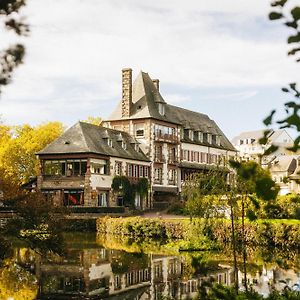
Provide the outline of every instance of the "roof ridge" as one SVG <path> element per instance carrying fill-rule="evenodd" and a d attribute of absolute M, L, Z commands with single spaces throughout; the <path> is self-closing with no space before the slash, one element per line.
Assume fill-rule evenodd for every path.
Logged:
<path fill-rule="evenodd" d="M 197 114 L 208 117 L 209 120 L 211 120 L 207 114 L 204 114 L 200 112 L 194 111 L 184 108 L 170 104 L 167 103 L 167 105 L 175 108 L 184 110 L 188 112 L 190 112 L 196 114 Z"/>

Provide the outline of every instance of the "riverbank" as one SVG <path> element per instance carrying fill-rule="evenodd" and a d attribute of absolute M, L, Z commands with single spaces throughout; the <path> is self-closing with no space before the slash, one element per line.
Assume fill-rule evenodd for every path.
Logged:
<path fill-rule="evenodd" d="M 166 219 L 161 218 L 123 217 L 116 218 L 106 217 L 97 218 L 96 228 L 98 234 L 103 234 L 152 239 L 168 240 L 168 242 L 176 242 L 178 250 L 206 250 L 219 249 L 224 247 L 224 245 L 229 245 L 231 241 L 231 225 L 229 220 L 225 219 L 211 219 L 207 220 L 196 218 L 190 220 L 186 218 Z M 248 246 L 253 247 L 259 246 L 276 248 L 287 251 L 298 251 L 300 248 L 300 220 L 279 220 L 261 220 L 254 222 L 247 221 L 245 225 L 246 242 Z M 235 226 L 236 232 L 237 244 L 239 244 L 242 230 L 242 226 L 240 222 L 236 222 Z"/>

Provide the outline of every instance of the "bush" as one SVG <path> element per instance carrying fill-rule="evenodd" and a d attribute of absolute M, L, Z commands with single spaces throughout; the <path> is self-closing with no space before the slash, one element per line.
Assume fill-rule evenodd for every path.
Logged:
<path fill-rule="evenodd" d="M 172 203 L 167 210 L 168 215 L 169 214 L 180 215 L 187 215 L 188 213 L 185 208 L 185 204 L 183 202 L 179 201 Z"/>

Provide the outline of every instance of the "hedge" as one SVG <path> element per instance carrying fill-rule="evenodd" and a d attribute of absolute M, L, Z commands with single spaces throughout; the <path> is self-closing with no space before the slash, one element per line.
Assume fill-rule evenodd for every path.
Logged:
<path fill-rule="evenodd" d="M 113 235 L 150 238 L 157 238 L 175 240 L 183 240 L 189 242 L 195 242 L 200 239 L 213 242 L 217 245 L 225 245 L 231 243 L 231 225 L 229 220 L 213 219 L 206 221 L 202 219 L 194 219 L 191 223 L 187 220 L 178 220 L 154 218 L 152 219 L 137 217 L 120 217 L 118 218 L 105 217 L 97 219 L 97 232 Z M 292 249 L 300 249 L 300 221 L 291 222 L 279 221 L 275 222 L 270 221 L 258 222 L 246 222 L 245 229 L 246 243 L 250 246 L 265 246 L 277 248 L 285 250 Z M 241 244 L 242 232 L 242 224 L 237 221 L 235 225 L 237 244 Z"/>
<path fill-rule="evenodd" d="M 89 207 L 77 206 L 73 206 L 68 208 L 71 213 L 98 213 L 109 214 L 107 213 L 116 214 L 121 214 L 125 212 L 125 208 L 123 207 Z"/>

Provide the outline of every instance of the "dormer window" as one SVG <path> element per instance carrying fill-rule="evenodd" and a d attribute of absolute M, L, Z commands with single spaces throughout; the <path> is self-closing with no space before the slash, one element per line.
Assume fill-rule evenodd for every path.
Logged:
<path fill-rule="evenodd" d="M 164 116 L 165 114 L 165 107 L 164 103 L 158 103 L 158 110 L 160 115 Z"/>
<path fill-rule="evenodd" d="M 122 141 L 122 147 L 125 151 L 127 149 L 127 145 L 126 142 Z"/>
<path fill-rule="evenodd" d="M 193 130 L 189 130 L 189 139 L 192 140 L 194 139 L 194 134 Z"/>
<path fill-rule="evenodd" d="M 208 142 L 208 133 L 203 133 L 203 142 L 206 143 Z"/>
<path fill-rule="evenodd" d="M 111 147 L 112 147 L 112 140 L 108 138 L 107 141 L 107 145 Z"/>
<path fill-rule="evenodd" d="M 139 152 L 140 149 L 138 144 L 135 144 L 134 147 L 136 152 Z"/>

